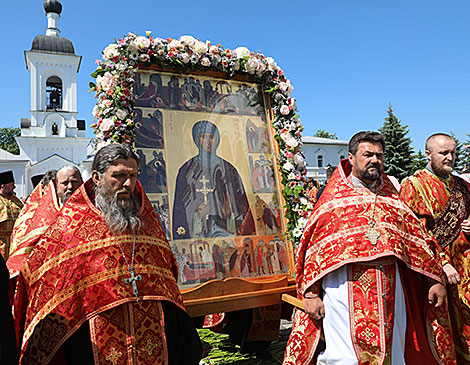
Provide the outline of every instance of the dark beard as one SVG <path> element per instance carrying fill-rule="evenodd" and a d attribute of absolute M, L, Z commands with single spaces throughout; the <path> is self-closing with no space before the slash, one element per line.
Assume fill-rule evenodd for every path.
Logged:
<path fill-rule="evenodd" d="M 382 172 L 379 166 L 373 164 L 369 164 L 364 171 L 361 172 L 360 177 L 362 179 L 368 181 L 377 181 L 379 178 Z M 370 171 L 367 169 L 373 166 L 377 169 L 374 171 Z"/>
<path fill-rule="evenodd" d="M 430 163 L 430 165 L 432 170 L 437 176 L 441 177 L 445 177 L 450 175 L 453 170 L 453 167 L 452 167 L 445 165 L 439 168 L 440 167 L 435 166 L 435 165 L 432 160 Z"/>
<path fill-rule="evenodd" d="M 120 233 L 128 229 L 135 231 L 141 228 L 142 224 L 141 218 L 138 214 L 137 196 L 133 192 L 128 200 L 118 199 L 117 193 L 113 196 L 105 186 L 96 188 L 96 198 L 95 202 L 97 207 L 101 211 L 110 230 L 115 233 Z"/>

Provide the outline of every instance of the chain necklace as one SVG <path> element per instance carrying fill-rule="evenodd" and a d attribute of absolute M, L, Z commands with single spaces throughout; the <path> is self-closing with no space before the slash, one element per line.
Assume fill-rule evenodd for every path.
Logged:
<path fill-rule="evenodd" d="M 360 201 L 362 206 L 364 207 L 364 214 L 368 220 L 368 225 L 369 227 L 365 235 L 365 236 L 372 244 L 374 246 L 376 245 L 380 236 L 380 234 L 376 228 L 375 227 L 376 223 L 374 219 L 377 202 L 378 195 L 378 191 L 375 194 L 375 200 L 374 200 L 372 212 L 370 216 L 367 213 L 367 209 L 365 205 L 362 201 Z M 373 250 L 376 250 L 375 246 Z"/>
<path fill-rule="evenodd" d="M 130 284 L 132 286 L 133 292 L 137 300 L 138 301 L 139 301 L 137 284 L 136 281 L 138 280 L 142 280 L 142 278 L 140 274 L 136 276 L 134 267 L 133 267 L 135 255 L 135 234 L 134 230 L 132 230 L 133 236 L 133 244 L 131 261 L 130 265 L 129 262 L 122 247 L 121 246 L 117 237 L 112 231 L 112 233 L 118 246 L 125 261 L 128 267 L 128 269 L 130 277 L 124 279 L 124 283 L 126 284 Z"/>

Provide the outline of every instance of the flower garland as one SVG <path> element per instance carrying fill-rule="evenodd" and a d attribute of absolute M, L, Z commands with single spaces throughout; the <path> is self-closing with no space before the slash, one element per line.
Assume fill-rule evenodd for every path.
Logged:
<path fill-rule="evenodd" d="M 134 106 L 133 81 L 134 71 L 138 64 L 150 65 L 155 64 L 164 69 L 173 69 L 184 72 L 199 71 L 217 71 L 225 73 L 230 77 L 237 75 L 249 76 L 251 80 L 258 82 L 269 96 L 274 116 L 273 126 L 275 130 L 275 138 L 279 146 L 278 164 L 281 172 L 283 188 L 282 193 L 285 199 L 287 226 L 292 242 L 297 246 L 307 221 L 308 213 L 313 207 L 308 198 L 304 176 L 306 172 L 301 139 L 302 125 L 298 116 L 295 98 L 290 97 L 294 88 L 273 59 L 258 52 L 253 52 L 244 47 L 239 47 L 234 50 L 224 48 L 220 45 L 212 45 L 210 41 L 203 42 L 190 36 L 183 36 L 178 39 L 163 39 L 151 36 L 149 31 L 145 37 L 131 33 L 106 47 L 103 52 L 102 60 L 96 60 L 98 66 L 92 77 L 96 79 L 96 83 L 90 83 L 90 89 L 96 93 L 97 103 L 93 110 L 94 122 L 91 126 L 95 133 L 94 145 L 98 149 L 109 143 L 134 143 L 135 137 L 133 116 Z"/>

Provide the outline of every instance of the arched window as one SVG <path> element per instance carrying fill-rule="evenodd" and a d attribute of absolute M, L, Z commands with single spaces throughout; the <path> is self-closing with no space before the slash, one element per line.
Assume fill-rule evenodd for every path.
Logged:
<path fill-rule="evenodd" d="M 60 78 L 56 76 L 52 76 L 47 79 L 46 84 L 46 109 L 62 109 L 62 82 Z"/>
<path fill-rule="evenodd" d="M 323 157 L 322 155 L 318 155 L 317 160 L 318 167 L 323 167 Z"/>

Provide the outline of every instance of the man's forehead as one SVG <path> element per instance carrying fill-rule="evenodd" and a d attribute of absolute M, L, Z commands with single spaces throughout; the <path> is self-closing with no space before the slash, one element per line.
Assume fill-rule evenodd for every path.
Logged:
<path fill-rule="evenodd" d="M 381 144 L 377 142 L 362 141 L 359 143 L 358 150 L 360 150 L 363 152 L 370 152 L 372 153 L 383 152 L 383 149 Z"/>
<path fill-rule="evenodd" d="M 134 158 L 126 159 L 121 158 L 117 160 L 116 160 L 114 164 L 110 165 L 107 169 L 108 170 L 116 171 L 118 170 L 122 170 L 137 169 L 137 162 Z"/>
<path fill-rule="evenodd" d="M 57 173 L 57 180 L 64 180 L 73 177 L 74 177 L 78 178 L 82 176 L 78 170 L 70 169 L 64 169 L 66 170 L 62 170 Z"/>
<path fill-rule="evenodd" d="M 442 136 L 438 135 L 440 136 L 436 136 L 429 141 L 429 146 L 431 150 L 449 150 L 447 149 L 455 150 L 456 148 L 456 143 L 454 139 L 446 136 Z"/>

